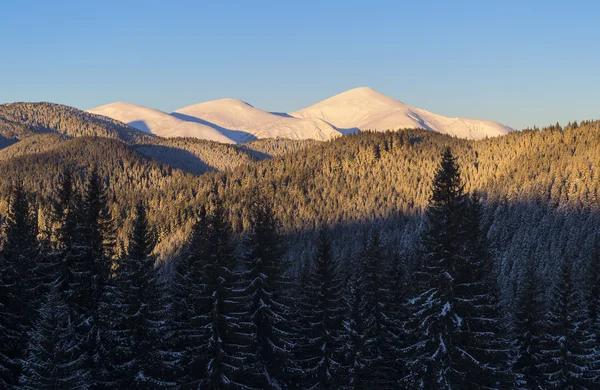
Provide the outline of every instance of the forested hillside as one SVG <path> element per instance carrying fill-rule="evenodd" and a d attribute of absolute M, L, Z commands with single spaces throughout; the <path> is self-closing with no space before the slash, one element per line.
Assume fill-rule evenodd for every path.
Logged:
<path fill-rule="evenodd" d="M 38 103 L 14 103 L 0 105 L 0 132 L 3 137 L 12 138 L 20 140 L 32 134 L 49 132 L 63 134 L 71 137 L 86 136 L 99 136 L 111 138 L 116 138 L 128 143 L 132 143 L 155 138 L 151 135 L 135 129 L 120 122 L 101 116 L 88 113 L 69 106 L 44 102 Z"/>
<path fill-rule="evenodd" d="M 231 170 L 240 166 L 246 166 L 256 161 L 267 159 L 304 149 L 319 143 L 318 141 L 308 140 L 266 139 L 253 141 L 248 143 L 233 145 L 220 143 L 193 138 L 162 138 L 157 140 L 136 145 L 135 150 L 146 156 L 151 157 L 172 167 L 194 174 L 202 174 L 208 172 Z"/>
<path fill-rule="evenodd" d="M 0 385 L 10 388 L 42 388 L 58 382 L 69 388 L 177 388 L 344 389 L 563 388 L 594 389 L 600 384 L 600 355 L 596 348 L 600 335 L 600 239 L 598 205 L 599 122 L 528 131 L 498 140 L 467 142 L 422 131 L 364 134 L 322 144 L 222 172 L 193 175 L 143 156 L 119 140 L 86 136 L 69 140 L 46 152 L 8 159 L 0 164 L 0 173 L 8 177 L 0 263 L 3 272 L 0 278 Z"/>
<path fill-rule="evenodd" d="M 34 134 L 14 143 L 9 146 L 0 149 L 0 160 L 6 160 L 25 155 L 42 153 L 53 149 L 59 146 L 63 142 L 71 138 L 62 134 L 50 133 L 43 133 L 41 134 Z"/>
<path fill-rule="evenodd" d="M 585 251 L 591 244 L 589 233 L 597 229 L 597 207 L 599 199 L 599 177 L 600 133 L 598 121 L 562 128 L 554 126 L 540 130 L 526 130 L 503 137 L 475 142 L 456 139 L 420 130 L 391 133 L 364 133 L 306 147 L 297 150 L 269 160 L 246 164 L 250 160 L 235 147 L 198 142 L 198 150 L 210 151 L 214 162 L 221 148 L 227 149 L 235 159 L 224 158 L 220 164 L 225 168 L 239 166 L 228 173 L 211 173 L 200 176 L 188 175 L 167 165 L 158 164 L 120 143 L 102 138 L 81 138 L 70 140 L 47 152 L 4 161 L 0 166 L 5 179 L 2 192 L 6 195 L 9 183 L 20 175 L 27 189 L 41 197 L 41 208 L 59 177 L 62 162 L 74 163 L 80 173 L 96 164 L 109 183 L 116 209 L 121 209 L 131 200 L 141 198 L 149 203 L 149 220 L 161 230 L 161 245 L 184 238 L 188 232 L 190 214 L 204 200 L 215 184 L 223 188 L 225 206 L 230 209 L 233 227 L 238 233 L 245 228 L 241 211 L 247 202 L 251 191 L 257 190 L 272 199 L 285 232 L 301 234 L 322 221 L 341 230 L 338 239 L 353 242 L 353 231 L 373 225 L 390 228 L 390 240 L 406 240 L 405 251 L 410 251 L 414 234 L 420 223 L 420 215 L 430 195 L 429 185 L 440 150 L 448 144 L 452 147 L 461 164 L 467 190 L 479 192 L 484 200 L 484 214 L 490 229 L 490 238 L 499 259 L 506 259 L 503 266 L 509 280 L 515 280 L 513 262 L 530 252 L 551 270 L 553 254 L 563 249 L 577 260 L 583 261 Z M 256 151 L 267 156 L 271 147 L 267 141 L 258 141 Z M 408 222 L 409 229 L 397 229 Z M 163 143 L 180 143 L 184 141 L 170 140 Z M 235 156 L 241 156 L 243 161 L 236 163 Z M 242 146 L 247 152 L 252 143 Z"/>

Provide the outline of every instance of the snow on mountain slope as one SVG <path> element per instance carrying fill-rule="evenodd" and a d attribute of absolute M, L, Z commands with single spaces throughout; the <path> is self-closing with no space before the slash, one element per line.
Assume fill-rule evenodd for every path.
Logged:
<path fill-rule="evenodd" d="M 239 100 L 233 99 L 223 99 L 205 102 L 181 108 L 170 114 L 134 104 L 119 102 L 89 110 L 89 112 L 106 116 L 126 123 L 135 128 L 163 137 L 191 137 L 227 143 L 247 142 L 258 139 L 272 138 L 327 140 L 362 130 L 386 131 L 407 128 L 421 128 L 461 138 L 478 139 L 503 135 L 511 131 L 511 128 L 491 121 L 461 118 L 450 118 L 411 106 L 366 87 L 349 90 L 294 113 L 273 113 L 261 110 Z"/>
<path fill-rule="evenodd" d="M 305 139 L 328 140 L 342 135 L 343 134 L 321 118 L 296 118 L 286 114 L 271 113 L 256 108 L 244 102 L 234 99 L 221 99 L 184 107 L 170 114 L 177 118 L 188 121 L 194 121 L 198 123 L 216 125 L 219 131 L 237 142 L 244 142 L 257 139 L 270 138 Z"/>
<path fill-rule="evenodd" d="M 448 118 L 422 109 L 416 108 L 381 94 L 370 88 L 364 87 L 350 90 L 327 99 L 314 105 L 290 114 L 291 116 L 299 118 L 316 118 L 324 120 L 339 129 L 352 129 L 384 131 L 405 128 L 421 128 L 461 138 L 478 139 L 503 135 L 511 131 L 511 128 L 495 122 L 482 120 L 461 118 Z"/>
<path fill-rule="evenodd" d="M 125 123 L 137 129 L 156 135 L 163 137 L 191 137 L 226 143 L 236 143 L 213 127 L 204 124 L 182 120 L 161 111 L 146 107 L 124 102 L 117 102 L 88 110 L 88 112 L 101 115 L 115 119 Z"/>

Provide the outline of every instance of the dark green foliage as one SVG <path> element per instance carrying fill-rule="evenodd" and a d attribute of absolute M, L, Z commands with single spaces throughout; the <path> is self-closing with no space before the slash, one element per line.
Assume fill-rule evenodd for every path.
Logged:
<path fill-rule="evenodd" d="M 537 389 L 543 385 L 543 378 L 539 367 L 541 359 L 541 340 L 544 334 L 544 327 L 543 323 L 544 315 L 544 304 L 540 284 L 536 276 L 533 264 L 530 263 L 523 277 L 519 292 L 517 295 L 518 299 L 515 305 L 516 309 L 514 313 L 513 324 L 513 330 L 518 350 L 517 358 L 513 367 L 514 372 L 519 374 L 521 384 L 528 389 Z"/>
<path fill-rule="evenodd" d="M 110 387 L 114 380 L 113 373 L 114 340 L 111 334 L 114 327 L 111 302 L 114 297 L 114 287 L 110 277 L 112 265 L 112 257 L 114 244 L 112 219 L 108 210 L 105 188 L 95 167 L 90 173 L 83 198 L 80 221 L 76 238 L 77 254 L 71 261 L 74 275 L 69 292 L 70 304 L 74 314 L 73 319 L 77 322 L 79 334 L 83 337 L 87 354 L 86 368 L 90 370 L 93 386 L 99 388 Z"/>
<path fill-rule="evenodd" d="M 118 317 L 117 329 L 119 358 L 123 360 L 119 363 L 119 387 L 131 389 L 160 389 L 173 387 L 166 379 L 165 351 L 161 350 L 161 343 L 166 335 L 166 321 L 162 295 L 155 266 L 155 258 L 152 254 L 155 243 L 155 236 L 148 224 L 144 205 L 138 202 L 129 245 L 124 256 L 118 264 L 116 284 L 117 290 L 116 306 L 115 310 Z"/>
<path fill-rule="evenodd" d="M 340 339 L 341 344 L 340 363 L 341 367 L 337 376 L 336 383 L 341 387 L 347 389 L 357 389 L 361 388 L 363 375 L 364 363 L 363 355 L 364 353 L 364 327 L 361 312 L 361 304 L 363 301 L 362 280 L 359 269 L 353 269 L 349 279 L 346 284 L 345 299 L 344 297 L 345 309 Z"/>
<path fill-rule="evenodd" d="M 212 199 L 211 209 L 205 220 L 202 215 L 195 227 L 191 245 L 188 249 L 190 257 L 180 268 L 179 274 L 180 278 L 175 304 L 179 307 L 176 313 L 175 334 L 174 338 L 178 345 L 188 344 L 182 354 L 182 359 L 187 365 L 182 381 L 182 387 L 217 389 L 226 387 L 244 388 L 243 363 L 248 360 L 251 337 L 249 324 L 243 322 L 244 314 L 241 298 L 242 292 L 239 285 L 230 226 L 220 199 L 215 192 Z M 192 306 L 183 309 L 192 310 L 193 318 L 181 319 L 182 308 L 187 302 Z M 198 283 L 198 290 L 189 284 L 191 275 L 200 277 L 190 282 Z M 188 290 L 195 295 L 185 299 L 179 294 Z M 197 259 L 201 264 L 193 264 Z"/>
<path fill-rule="evenodd" d="M 373 232 L 369 238 L 361 254 L 360 271 L 362 276 L 360 288 L 362 297 L 359 305 L 360 315 L 360 337 L 362 341 L 362 348 L 360 364 L 361 368 L 360 380 L 356 386 L 360 388 L 367 388 L 371 386 L 381 389 L 390 389 L 395 388 L 400 377 L 401 370 L 396 359 L 399 353 L 399 348 L 402 344 L 402 331 L 399 307 L 400 302 L 395 301 L 396 296 L 399 292 L 391 288 L 397 286 L 392 278 L 399 276 L 392 272 L 391 264 L 385 260 L 389 257 L 385 252 L 378 232 Z"/>
<path fill-rule="evenodd" d="M 299 316 L 299 324 L 300 340 L 297 352 L 297 362 L 301 372 L 298 383 L 302 383 L 301 388 L 314 389 L 324 389 L 335 388 L 337 377 L 341 364 L 341 333 L 344 305 L 342 298 L 342 285 L 336 262 L 332 254 L 329 233 L 326 228 L 321 227 L 318 232 L 317 245 L 312 268 L 310 270 L 307 279 L 303 282 Z"/>
<path fill-rule="evenodd" d="M 544 332 L 541 342 L 539 365 L 543 379 L 543 387 L 549 389 L 573 389 L 592 388 L 593 384 L 597 383 L 598 371 L 594 370 L 597 357 L 595 349 L 596 345 L 587 325 L 586 311 L 580 293 L 574 283 L 571 273 L 571 265 L 565 260 L 559 271 L 558 279 L 550 297 L 549 305 L 544 324 Z"/>
<path fill-rule="evenodd" d="M 511 386 L 510 360 L 511 354 L 510 344 L 506 340 L 494 286 L 489 275 L 489 260 L 479 230 L 479 209 L 477 201 L 472 201 L 465 195 L 457 162 L 450 149 L 446 149 L 434 180 L 431 202 L 427 210 L 427 224 L 423 234 L 422 262 L 417 273 L 415 297 L 410 301 L 413 314 L 409 320 L 407 332 L 411 334 L 412 340 L 407 348 L 409 376 L 404 379 L 405 386 L 421 388 L 503 388 Z"/>
<path fill-rule="evenodd" d="M 462 316 L 463 325 L 460 329 L 458 342 L 461 350 L 465 356 L 460 370 L 468 374 L 465 382 L 467 386 L 504 389 L 514 387 L 516 378 L 512 373 L 512 364 L 514 357 L 514 347 L 508 336 L 508 328 L 506 324 L 506 316 L 499 301 L 499 291 L 496 277 L 492 272 L 492 259 L 488 252 L 488 244 L 485 235 L 481 230 L 481 206 L 479 198 L 476 194 L 470 198 L 467 213 L 466 229 L 467 235 L 464 244 L 466 251 L 466 256 L 464 268 L 455 282 L 455 300 L 458 314 Z"/>
<path fill-rule="evenodd" d="M 247 320 L 251 325 L 252 340 L 250 350 L 254 360 L 250 365 L 250 376 L 255 375 L 257 379 L 245 381 L 251 386 L 263 389 L 277 389 L 284 388 L 291 382 L 292 376 L 288 360 L 293 348 L 293 336 L 291 322 L 289 318 L 290 307 L 285 298 L 290 289 L 290 282 L 284 275 L 286 268 L 283 262 L 284 250 L 282 240 L 278 232 L 278 224 L 273 214 L 272 208 L 265 198 L 261 198 L 250 207 L 250 231 L 244 245 L 246 250 L 244 262 L 247 269 L 242 276 L 244 288 L 244 299 L 247 315 Z"/>
<path fill-rule="evenodd" d="M 23 362 L 23 373 L 21 377 L 19 388 L 30 390 L 57 390 L 61 389 L 68 390 L 82 390 L 92 388 L 89 372 L 85 367 L 85 355 L 84 344 L 75 329 L 75 324 L 71 322 L 69 310 L 57 291 L 50 292 L 39 310 L 39 318 L 28 335 L 29 338 L 27 352 Z"/>
<path fill-rule="evenodd" d="M 207 258 L 204 257 L 208 232 L 208 219 L 204 205 L 198 214 L 188 245 L 181 259 L 177 262 L 172 289 L 172 309 L 170 313 L 170 348 L 175 357 L 172 368 L 175 379 L 182 388 L 197 388 L 200 382 L 206 378 L 206 368 L 209 361 L 209 352 L 205 343 L 204 314 L 208 309 L 205 296 L 204 285 L 199 282 L 202 280 Z"/>
<path fill-rule="evenodd" d="M 38 245 L 36 237 L 37 227 L 25 190 L 21 184 L 17 182 L 12 189 L 8 213 L 5 224 L 3 245 L 0 254 L 0 384 L 11 385 L 16 385 L 21 372 L 20 367 L 20 359 L 24 357 L 25 350 L 27 343 L 27 332 L 36 317 L 35 311 L 39 302 L 36 292 L 39 288 L 40 279 L 36 273 L 39 254 Z"/>
<path fill-rule="evenodd" d="M 74 263 L 81 254 L 81 249 L 77 244 L 79 231 L 78 228 L 81 227 L 83 207 L 82 202 L 81 195 L 76 191 L 73 180 L 73 173 L 70 167 L 65 166 L 61 176 L 60 184 L 56 195 L 56 199 L 53 204 L 53 218 L 56 225 L 55 231 L 54 252 L 48 256 L 53 267 L 54 282 L 59 292 L 65 296 L 66 302 L 70 305 L 72 304 L 74 290 L 72 284 L 78 277 Z"/>
<path fill-rule="evenodd" d="M 587 295 L 585 300 L 588 306 L 588 324 L 590 332 L 593 334 L 595 344 L 600 346 L 600 235 L 597 235 L 594 240 L 594 245 L 591 254 L 588 268 L 587 269 Z"/>
<path fill-rule="evenodd" d="M 461 359 L 461 345 L 457 343 L 464 313 L 459 312 L 455 298 L 456 281 L 463 277 L 463 273 L 468 272 L 466 258 L 463 245 L 466 240 L 466 224 L 465 218 L 468 208 L 468 199 L 465 195 L 459 172 L 459 167 L 450 149 L 446 149 L 433 183 L 433 191 L 430 204 L 427 210 L 427 225 L 423 234 L 423 249 L 422 260 L 416 275 L 416 296 L 410 301 L 413 314 L 407 330 L 413 338 L 408 348 L 408 367 L 412 375 L 404 380 L 406 385 L 412 387 L 449 389 L 455 387 L 464 380 L 466 373 L 461 372 L 457 366 Z"/>

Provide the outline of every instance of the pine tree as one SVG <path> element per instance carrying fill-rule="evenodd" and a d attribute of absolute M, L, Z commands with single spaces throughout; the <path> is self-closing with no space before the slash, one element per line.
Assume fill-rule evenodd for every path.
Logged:
<path fill-rule="evenodd" d="M 204 314 L 211 310 L 210 303 L 206 298 L 205 286 L 201 283 L 208 258 L 206 256 L 208 233 L 208 219 L 205 206 L 201 206 L 197 219 L 193 226 L 191 236 L 184 254 L 177 264 L 173 283 L 170 335 L 169 339 L 174 358 L 172 368 L 176 380 L 181 388 L 198 388 L 199 384 L 207 379 L 206 368 L 210 360 L 208 347 L 204 340 L 209 336 L 204 328 L 206 322 Z"/>
<path fill-rule="evenodd" d="M 433 184 L 433 191 L 426 215 L 427 225 L 423 235 L 423 258 L 416 275 L 416 296 L 410 300 L 413 314 L 408 324 L 411 334 L 414 338 L 406 351 L 409 357 L 407 364 L 412 375 L 405 378 L 405 386 L 434 389 L 450 389 L 465 376 L 454 367 L 454 363 L 460 360 L 460 354 L 455 345 L 462 319 L 456 311 L 454 282 L 461 270 L 458 265 L 464 260 L 462 246 L 466 238 L 464 218 L 467 208 L 467 200 L 460 177 L 458 165 L 450 150 L 445 149 L 440 167 L 436 173 Z"/>
<path fill-rule="evenodd" d="M 588 303 L 588 312 L 589 330 L 593 333 L 596 345 L 600 345 L 600 236 L 595 236 L 594 245 L 591 255 L 587 272 L 588 283 L 587 288 L 588 293 L 585 301 Z"/>
<path fill-rule="evenodd" d="M 39 311 L 39 319 L 28 334 L 29 338 L 27 353 L 23 362 L 23 372 L 20 382 L 20 388 L 35 390 L 46 389 L 50 390 L 66 389 L 76 389 L 81 390 L 91 388 L 89 371 L 85 367 L 85 353 L 83 349 L 84 345 L 76 331 L 75 326 L 71 321 L 68 308 L 56 290 L 48 294 Z"/>
<path fill-rule="evenodd" d="M 75 190 L 73 179 L 73 173 L 70 167 L 66 166 L 63 170 L 60 183 L 57 192 L 56 199 L 53 204 L 54 215 L 54 219 L 58 226 L 56 234 L 55 251 L 52 255 L 54 266 L 55 281 L 58 285 L 59 291 L 67 297 L 67 303 L 71 303 L 72 283 L 75 278 L 73 264 L 81 249 L 77 247 L 77 240 L 78 228 L 81 222 L 82 202 L 81 195 Z"/>
<path fill-rule="evenodd" d="M 593 342 L 596 347 L 596 354 L 590 368 L 598 373 L 595 380 L 596 386 L 600 385 L 600 347 L 598 347 L 600 344 L 600 236 L 596 235 L 587 274 L 587 285 L 583 285 L 587 288 L 588 293 L 586 297 L 587 307 L 587 328 L 592 336 Z"/>
<path fill-rule="evenodd" d="M 290 283 L 284 276 L 285 269 L 282 258 L 284 251 L 281 239 L 277 231 L 277 224 L 271 206 L 262 198 L 253 204 L 250 211 L 250 232 L 245 243 L 246 253 L 244 261 L 247 269 L 244 275 L 244 296 L 248 306 L 247 313 L 248 321 L 251 325 L 252 341 L 250 352 L 254 357 L 255 362 L 251 370 L 257 379 L 245 382 L 262 389 L 284 389 L 292 377 L 287 363 L 292 349 L 292 335 L 290 322 L 288 318 L 289 306 L 285 300 L 285 294 L 289 292 Z"/>
<path fill-rule="evenodd" d="M 537 389 L 542 387 L 543 383 L 542 375 L 539 367 L 541 360 L 541 342 L 544 332 L 543 322 L 544 318 L 544 304 L 540 287 L 533 264 L 530 262 L 526 268 L 517 299 L 513 322 L 513 331 L 518 351 L 516 360 L 513 366 L 513 370 L 520 375 L 521 384 L 528 389 Z"/>
<path fill-rule="evenodd" d="M 396 292 L 391 290 L 393 274 L 386 258 L 380 239 L 379 233 L 375 231 L 370 237 L 362 253 L 362 282 L 361 289 L 363 294 L 360 306 L 360 313 L 363 331 L 362 373 L 360 387 L 365 388 L 372 387 L 385 389 L 397 387 L 400 371 L 397 365 L 396 358 L 400 344 L 401 328 L 398 307 L 394 299 Z"/>
<path fill-rule="evenodd" d="M 24 189 L 21 183 L 17 183 L 12 189 L 8 212 L 4 232 L 5 236 L 0 254 L 0 267 L 2 271 L 0 277 L 0 383 L 9 386 L 17 384 L 20 373 L 20 359 L 24 357 L 24 353 L 27 345 L 27 332 L 36 316 L 37 301 L 36 296 L 36 262 L 39 256 L 38 245 L 36 237 L 37 227 L 32 217 L 29 203 Z"/>
<path fill-rule="evenodd" d="M 78 323 L 78 331 L 84 339 L 87 356 L 86 364 L 91 373 L 92 383 L 95 388 L 110 388 L 114 381 L 113 369 L 114 341 L 111 334 L 114 327 L 112 311 L 112 302 L 114 295 L 114 287 L 111 280 L 112 252 L 114 245 L 112 219 L 108 210 L 106 191 L 96 167 L 90 173 L 82 202 L 80 222 L 77 226 L 76 243 L 77 255 L 72 259 L 73 274 L 68 294 L 70 306 Z"/>
<path fill-rule="evenodd" d="M 159 389 L 171 387 L 171 383 L 165 381 L 165 372 L 164 351 L 161 344 L 166 334 L 166 324 L 162 301 L 162 292 L 159 285 L 155 268 L 155 258 L 152 254 L 155 243 L 155 237 L 149 226 L 145 209 L 142 203 L 138 202 L 136 206 L 136 214 L 125 257 L 120 261 L 117 273 L 117 284 L 119 351 L 124 361 L 120 364 L 119 382 L 121 387 L 132 389 Z"/>
<path fill-rule="evenodd" d="M 197 255 L 202 261 L 203 268 L 198 282 L 202 287 L 197 307 L 201 311 L 193 321 L 205 332 L 199 340 L 202 344 L 195 346 L 206 360 L 199 388 L 215 389 L 228 388 L 247 388 L 243 383 L 243 365 L 249 358 L 250 335 L 247 333 L 250 325 L 243 322 L 243 312 L 240 300 L 241 295 L 231 235 L 231 227 L 222 204 L 215 192 L 212 201 L 212 210 L 207 217 L 206 232 L 201 241 L 200 251 Z M 202 357 L 196 362 L 202 362 Z"/>
<path fill-rule="evenodd" d="M 437 389 L 486 387 L 495 388 L 506 387 L 512 380 L 509 369 L 511 350 L 501 325 L 502 319 L 498 313 L 497 296 L 488 276 L 489 259 L 482 246 L 481 235 L 473 226 L 479 226 L 478 213 L 464 190 L 456 160 L 450 150 L 446 149 L 443 154 L 441 164 L 434 178 L 432 196 L 426 212 L 427 224 L 422 236 L 422 262 L 417 273 L 415 296 L 409 301 L 413 314 L 407 324 L 413 339 L 404 351 L 408 356 L 408 368 L 411 374 L 403 379 L 404 386 Z"/>
<path fill-rule="evenodd" d="M 572 389 L 591 388 L 598 374 L 590 369 L 595 362 L 595 353 L 593 336 L 586 327 L 586 311 L 579 292 L 574 284 L 571 273 L 571 265 L 564 259 L 559 272 L 557 283 L 553 288 L 544 324 L 544 334 L 541 341 L 541 356 L 540 367 L 544 381 L 544 387 L 548 389 Z"/>
<path fill-rule="evenodd" d="M 338 274 L 337 265 L 332 255 L 331 244 L 328 231 L 323 226 L 318 231 L 317 247 L 314 259 L 314 266 L 311 270 L 302 294 L 300 310 L 300 324 L 301 340 L 298 350 L 298 365 L 301 370 L 301 378 L 302 388 L 315 389 L 325 389 L 334 388 L 338 379 L 336 375 L 340 367 L 341 353 L 340 336 L 342 324 L 344 306 L 341 294 L 342 288 L 342 283 Z"/>
<path fill-rule="evenodd" d="M 459 337 L 457 346 L 462 353 L 462 360 L 457 369 L 468 374 L 463 382 L 469 386 L 489 388 L 513 388 L 515 378 L 512 372 L 512 364 L 514 356 L 514 345 L 509 339 L 504 312 L 499 302 L 499 292 L 496 280 L 493 274 L 492 260 L 488 250 L 489 246 L 485 235 L 481 229 L 481 205 L 478 195 L 473 195 L 468 203 L 466 223 L 465 260 L 455 282 L 455 299 L 457 310 L 464 325 L 459 328 Z"/>
<path fill-rule="evenodd" d="M 336 383 L 338 387 L 350 390 L 361 388 L 361 380 L 363 376 L 364 361 L 363 357 L 364 349 L 364 327 L 361 314 L 361 305 L 363 301 L 362 282 L 361 271 L 355 265 L 346 284 L 344 300 L 345 305 L 344 318 L 340 335 L 341 348 L 340 359 L 340 371 Z"/>

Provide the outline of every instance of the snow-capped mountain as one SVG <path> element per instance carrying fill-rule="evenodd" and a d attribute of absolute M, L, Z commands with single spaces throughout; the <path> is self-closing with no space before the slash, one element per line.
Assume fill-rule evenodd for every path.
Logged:
<path fill-rule="evenodd" d="M 461 138 L 478 139 L 503 135 L 511 131 L 510 127 L 491 121 L 461 118 L 450 118 L 408 105 L 390 97 L 381 94 L 370 88 L 363 87 L 350 90 L 322 101 L 314 105 L 292 113 L 273 113 L 258 109 L 247 103 L 234 99 L 222 99 L 196 104 L 179 109 L 170 114 L 134 104 L 120 102 L 99 107 L 88 111 L 124 122 L 135 128 L 163 137 L 192 137 L 228 143 L 248 142 L 255 139 L 272 138 L 305 139 L 327 140 L 347 134 L 363 130 L 382 131 L 409 128 L 421 128 Z"/>
<path fill-rule="evenodd" d="M 308 118 L 319 118 L 341 129 L 353 129 L 382 131 L 406 128 L 421 128 L 461 138 L 478 139 L 503 135 L 511 131 L 511 128 L 495 122 L 482 120 L 461 118 L 449 118 L 418 108 L 412 107 L 395 99 L 386 96 L 368 87 L 363 87 L 350 90 L 332 97 L 299 111 L 289 114 L 295 117 Z"/>
<path fill-rule="evenodd" d="M 234 99 L 221 99 L 184 107 L 177 110 L 170 115 L 183 120 L 195 122 L 212 126 L 231 139 L 237 142 L 243 142 L 256 139 L 269 138 L 305 139 L 327 140 L 343 135 L 328 123 L 318 118 L 298 118 L 285 114 L 270 113 L 256 108 L 247 103 Z"/>
<path fill-rule="evenodd" d="M 215 141 L 223 143 L 234 143 L 231 139 L 225 136 L 213 127 L 190 121 L 185 121 L 177 118 L 167 113 L 154 109 L 134 104 L 123 102 L 117 102 L 88 110 L 88 112 L 108 117 L 125 123 L 137 129 L 162 137 L 190 137 Z"/>

